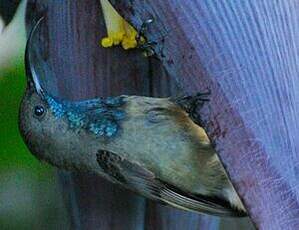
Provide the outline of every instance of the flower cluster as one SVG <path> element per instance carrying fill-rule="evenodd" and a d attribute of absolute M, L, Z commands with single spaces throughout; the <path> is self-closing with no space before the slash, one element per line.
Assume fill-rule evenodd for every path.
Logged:
<path fill-rule="evenodd" d="M 136 39 L 137 35 L 137 31 L 127 22 L 122 18 L 112 6 L 109 2 L 108 0 L 101 0 L 101 3 L 105 21 L 108 36 L 103 38 L 101 41 L 101 45 L 106 48 L 111 47 L 115 45 L 121 45 L 125 50 L 129 49 L 136 48 L 138 44 L 138 42 Z"/>

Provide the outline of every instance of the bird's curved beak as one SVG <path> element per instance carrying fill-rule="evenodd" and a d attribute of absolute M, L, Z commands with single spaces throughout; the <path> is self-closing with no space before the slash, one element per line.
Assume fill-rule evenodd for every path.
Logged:
<path fill-rule="evenodd" d="M 42 97 L 43 97 L 45 96 L 45 92 L 42 87 L 40 83 L 40 81 L 35 68 L 32 61 L 32 49 L 32 44 L 34 35 L 37 29 L 44 17 L 41 17 L 38 21 L 34 26 L 30 32 L 29 35 L 26 45 L 25 54 L 25 68 L 26 72 L 27 82 L 29 88 L 34 88 L 35 91 Z"/>

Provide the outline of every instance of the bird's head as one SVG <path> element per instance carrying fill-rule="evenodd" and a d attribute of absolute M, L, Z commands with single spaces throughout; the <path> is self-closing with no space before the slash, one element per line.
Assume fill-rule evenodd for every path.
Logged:
<path fill-rule="evenodd" d="M 41 18 L 31 31 L 27 42 L 25 54 L 25 63 L 27 82 L 27 86 L 26 91 L 21 103 L 19 114 L 19 128 L 25 142 L 32 153 L 40 159 L 44 160 L 59 167 L 69 168 L 68 164 L 72 164 L 74 157 L 70 156 L 72 149 L 80 148 L 89 140 L 94 138 L 111 139 L 119 133 L 119 122 L 125 118 L 125 113 L 123 109 L 124 103 L 124 97 L 122 96 L 103 99 L 99 98 L 89 100 L 73 102 L 59 99 L 50 95 L 42 85 L 39 72 L 35 60 L 37 54 L 33 52 L 32 41 L 35 33 L 42 20 Z"/>
<path fill-rule="evenodd" d="M 60 151 L 57 150 L 62 149 L 63 143 L 67 137 L 67 127 L 66 122 L 62 119 L 57 119 L 54 112 L 58 113 L 61 105 L 50 96 L 42 86 L 40 79 L 34 66 L 32 60 L 34 54 L 32 44 L 33 37 L 43 18 L 41 18 L 36 24 L 31 31 L 26 45 L 25 56 L 25 65 L 27 81 L 27 87 L 20 106 L 19 113 L 19 129 L 26 144 L 32 153 L 40 159 L 45 160 L 53 164 L 58 165 L 57 160 L 60 162 L 64 159 L 56 159 L 63 157 L 58 155 Z"/>

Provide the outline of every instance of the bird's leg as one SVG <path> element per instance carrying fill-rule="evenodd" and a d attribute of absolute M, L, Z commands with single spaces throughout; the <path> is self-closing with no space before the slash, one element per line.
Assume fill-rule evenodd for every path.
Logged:
<path fill-rule="evenodd" d="M 204 103 L 209 101 L 210 100 L 209 97 L 211 93 L 209 89 L 208 91 L 200 93 L 198 93 L 194 96 L 193 100 L 194 100 L 193 104 L 191 106 L 190 110 L 189 115 L 194 122 L 201 126 L 202 126 L 200 117 L 198 113 L 197 112 L 198 107 L 202 107 Z"/>
<path fill-rule="evenodd" d="M 175 99 L 174 102 L 187 112 L 193 121 L 198 124 L 200 122 L 200 118 L 197 112 L 198 107 L 202 107 L 205 102 L 209 101 L 209 97 L 211 93 L 209 89 L 208 91 L 204 92 L 197 93 L 196 95 L 190 96 L 186 96 L 178 98 Z"/>
<path fill-rule="evenodd" d="M 148 25 L 152 23 L 153 21 L 153 19 L 147 19 L 147 20 L 143 22 L 141 26 L 139 31 L 138 32 L 136 36 L 137 43 L 139 44 L 144 43 L 143 38 L 142 40 L 142 36 L 145 36 L 145 33 L 148 27 Z"/>
<path fill-rule="evenodd" d="M 147 42 L 138 46 L 138 48 L 142 49 L 143 51 L 144 56 L 147 57 L 153 56 L 155 53 L 155 51 L 153 47 L 157 44 L 157 42 L 153 42 L 153 41 L 151 42 Z"/>
<path fill-rule="evenodd" d="M 143 50 L 144 51 L 144 55 L 147 57 L 151 56 L 155 54 L 154 48 L 153 47 L 158 44 L 157 43 L 156 41 L 149 41 L 145 39 L 145 34 L 147 30 L 149 25 L 153 22 L 153 19 L 147 19 L 147 20 L 143 22 L 140 28 L 140 29 L 137 34 L 136 39 L 137 43 L 137 47 Z"/>
<path fill-rule="evenodd" d="M 209 90 L 205 91 L 207 92 L 203 92 L 197 93 L 194 97 L 193 95 L 193 99 L 197 105 L 201 105 L 205 102 L 209 101 L 210 100 L 209 97 L 211 95 L 211 91 Z"/>
<path fill-rule="evenodd" d="M 210 90 L 206 91 L 208 92 L 202 92 L 195 94 L 197 95 L 192 95 L 180 97 L 175 99 L 174 102 L 181 107 L 187 112 L 189 113 L 195 110 L 198 106 L 202 106 L 204 102 L 210 101 L 209 100 Z"/>

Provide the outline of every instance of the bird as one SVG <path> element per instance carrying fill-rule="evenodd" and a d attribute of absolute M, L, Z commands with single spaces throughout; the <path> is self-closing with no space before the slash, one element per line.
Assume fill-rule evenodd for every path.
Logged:
<path fill-rule="evenodd" d="M 91 99 L 79 101 L 64 100 L 51 95 L 42 85 L 32 61 L 31 46 L 33 36 L 42 19 L 40 19 L 31 31 L 26 45 L 25 58 L 27 85 L 19 110 L 19 129 L 24 141 L 33 155 L 39 159 L 59 168 L 68 170 L 94 173 L 112 182 L 158 202 L 185 210 L 219 216 L 238 217 L 246 216 L 247 212 L 234 188 L 209 139 L 194 113 L 197 107 L 207 102 L 207 93 L 199 93 L 195 95 L 169 98 L 158 98 L 132 95 L 123 95 L 112 97 Z"/>

